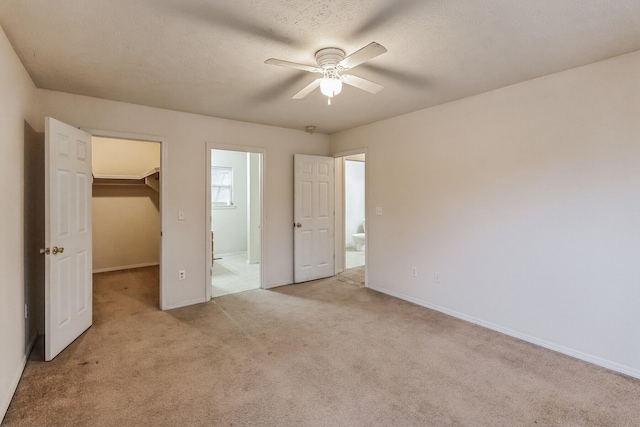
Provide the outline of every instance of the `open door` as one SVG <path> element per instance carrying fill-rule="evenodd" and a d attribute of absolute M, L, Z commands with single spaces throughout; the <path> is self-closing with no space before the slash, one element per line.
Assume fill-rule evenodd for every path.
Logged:
<path fill-rule="evenodd" d="M 326 157 L 295 154 L 294 160 L 294 282 L 298 283 L 333 276 L 334 272 L 334 158 Z"/>
<path fill-rule="evenodd" d="M 79 336 L 92 325 L 92 235 L 91 212 L 92 178 L 91 136 L 83 131 L 50 118 L 46 118 L 45 129 L 45 248 L 43 252 L 45 256 L 45 360 L 50 361 Z"/>

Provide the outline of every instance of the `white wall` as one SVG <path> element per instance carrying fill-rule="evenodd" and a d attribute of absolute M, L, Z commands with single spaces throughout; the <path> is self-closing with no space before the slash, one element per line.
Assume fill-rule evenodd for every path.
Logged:
<path fill-rule="evenodd" d="M 2 29 L 0 29 L 0 194 L 2 198 L 0 205 L 0 234 L 2 241 L 0 248 L 0 420 L 4 417 L 25 363 L 24 274 L 23 268 L 24 262 L 24 208 L 24 120 L 34 126 L 34 98 L 36 94 L 36 88 L 15 54 Z"/>
<path fill-rule="evenodd" d="M 371 287 L 502 331 L 640 378 L 640 342 L 637 338 L 637 327 L 640 323 L 640 118 L 640 51 L 601 62 L 332 135 L 331 140 L 335 152 L 367 146 L 368 188 L 369 283 Z M 411 278 L 411 266 L 418 266 L 418 278 Z M 383 208 L 383 216 L 374 215 L 375 206 Z M 435 272 L 442 274 L 440 284 L 434 281 Z"/>
<path fill-rule="evenodd" d="M 233 167 L 233 207 L 212 207 L 212 227 L 215 238 L 215 255 L 247 251 L 247 226 L 248 204 L 247 152 L 217 150 L 212 150 L 212 166 Z"/>
<path fill-rule="evenodd" d="M 353 234 L 363 232 L 363 220 L 365 216 L 365 162 L 346 160 L 345 165 L 345 240 L 347 248 L 355 248 L 356 245 L 352 237 Z"/>
<path fill-rule="evenodd" d="M 51 116 L 74 126 L 120 132 L 159 136 L 166 140 L 166 155 L 162 179 L 166 210 L 163 214 L 164 275 L 162 279 L 165 290 L 164 301 L 166 309 L 204 301 L 208 266 L 205 249 L 210 243 L 209 225 L 205 218 L 209 208 L 206 204 L 206 142 L 262 148 L 266 151 L 264 175 L 265 246 L 270 249 L 263 254 L 265 287 L 292 283 L 293 277 L 293 154 L 298 153 L 317 155 L 328 155 L 328 136 L 299 131 L 177 112 L 45 90 L 38 90 L 39 118 L 37 125 L 41 128 L 45 116 Z M 186 270 L 186 280 L 178 281 L 178 272 L 182 269 Z M 178 210 L 185 211 L 185 221 L 178 221 Z"/>

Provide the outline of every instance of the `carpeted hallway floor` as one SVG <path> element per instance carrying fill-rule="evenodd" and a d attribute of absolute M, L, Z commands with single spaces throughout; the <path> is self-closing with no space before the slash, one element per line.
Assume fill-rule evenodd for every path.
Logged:
<path fill-rule="evenodd" d="M 270 290 L 254 290 L 218 298 L 209 303 L 165 312 L 158 310 L 158 280 L 156 267 L 94 275 L 94 325 L 51 363 L 30 359 L 3 424 L 14 426 L 184 426 L 520 426 L 640 426 L 640 381 L 597 367 L 362 287 L 361 270 L 322 280 Z"/>

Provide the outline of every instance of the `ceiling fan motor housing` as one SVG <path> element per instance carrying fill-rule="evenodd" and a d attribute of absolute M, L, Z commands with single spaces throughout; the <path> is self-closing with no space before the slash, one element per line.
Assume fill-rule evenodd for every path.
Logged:
<path fill-rule="evenodd" d="M 337 68 L 339 62 L 345 58 L 345 52 L 338 48 L 324 48 L 316 52 L 315 56 L 318 66 L 323 69 Z"/>

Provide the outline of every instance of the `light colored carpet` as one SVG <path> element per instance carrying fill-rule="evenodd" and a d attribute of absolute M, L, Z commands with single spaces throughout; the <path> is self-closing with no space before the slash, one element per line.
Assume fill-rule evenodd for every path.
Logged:
<path fill-rule="evenodd" d="M 95 275 L 94 325 L 51 363 L 30 360 L 3 424 L 14 426 L 125 426 L 144 425 L 278 426 L 634 426 L 640 425 L 640 381 L 630 378 L 364 288 L 356 273 L 272 290 L 254 290 L 218 298 L 209 303 L 165 312 L 159 311 L 157 267 Z"/>

